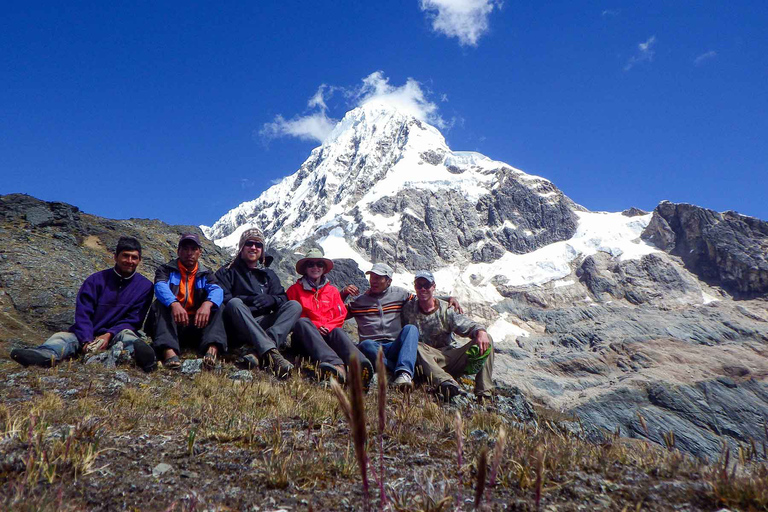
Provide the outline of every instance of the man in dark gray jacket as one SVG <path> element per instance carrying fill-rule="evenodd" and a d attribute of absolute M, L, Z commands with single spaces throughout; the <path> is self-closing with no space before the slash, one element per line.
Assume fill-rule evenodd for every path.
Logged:
<path fill-rule="evenodd" d="M 243 357 L 249 367 L 259 366 L 268 368 L 277 376 L 281 378 L 287 377 L 295 366 L 282 356 L 279 350 L 286 346 L 287 337 L 303 310 L 298 302 L 288 300 L 285 291 L 276 274 L 269 267 L 273 258 L 265 255 L 264 236 L 258 228 L 251 228 L 242 233 L 238 246 L 238 253 L 230 264 L 219 269 L 216 273 L 216 279 L 224 291 L 224 320 L 230 345 L 246 344 L 250 352 Z"/>

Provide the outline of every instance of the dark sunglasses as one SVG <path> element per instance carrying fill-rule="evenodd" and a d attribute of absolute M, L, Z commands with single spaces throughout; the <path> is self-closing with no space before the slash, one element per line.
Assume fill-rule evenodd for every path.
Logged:
<path fill-rule="evenodd" d="M 244 245 L 246 247 L 250 247 L 263 248 L 263 243 L 255 241 L 246 241 Z"/>
<path fill-rule="evenodd" d="M 325 263 L 321 261 L 310 261 L 305 264 L 306 268 L 316 267 L 321 268 L 325 268 Z"/>
<path fill-rule="evenodd" d="M 418 282 L 414 284 L 414 285 L 416 289 L 428 289 L 432 287 L 434 283 L 426 282 Z"/>

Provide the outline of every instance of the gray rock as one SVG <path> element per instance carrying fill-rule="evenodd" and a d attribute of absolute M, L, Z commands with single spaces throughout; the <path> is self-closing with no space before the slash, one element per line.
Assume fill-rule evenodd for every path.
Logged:
<path fill-rule="evenodd" d="M 235 372 L 228 377 L 231 379 L 237 381 L 252 381 L 254 377 L 251 371 L 247 370 L 241 370 L 236 372 Z"/>
<path fill-rule="evenodd" d="M 164 463 L 160 463 L 154 467 L 152 471 L 152 475 L 154 478 L 158 478 L 172 470 L 174 468 L 170 464 Z"/>
<path fill-rule="evenodd" d="M 192 375 L 202 372 L 203 360 L 204 359 L 201 358 L 197 359 L 187 359 L 182 361 L 181 369 L 181 373 L 187 375 Z"/>
<path fill-rule="evenodd" d="M 126 372 L 122 371 L 116 371 L 114 374 L 114 379 L 118 381 L 126 384 L 130 382 L 130 378 Z"/>
<path fill-rule="evenodd" d="M 687 268 L 705 282 L 718 285 L 740 297 L 753 297 L 768 293 L 768 222 L 731 212 L 720 213 L 688 204 L 676 204 L 666 201 L 659 204 L 655 210 L 651 221 L 642 234 L 642 238 L 663 250 L 681 258 Z"/>

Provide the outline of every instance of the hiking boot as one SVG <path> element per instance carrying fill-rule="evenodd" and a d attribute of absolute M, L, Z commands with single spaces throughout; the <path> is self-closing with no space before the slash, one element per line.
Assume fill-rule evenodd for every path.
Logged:
<path fill-rule="evenodd" d="M 450 381 L 446 381 L 441 384 L 438 391 L 442 396 L 444 401 L 448 403 L 452 402 L 455 398 L 462 397 L 466 397 L 467 393 L 461 389 L 458 385 Z"/>
<path fill-rule="evenodd" d="M 374 375 L 373 366 L 369 363 L 362 365 L 361 370 L 361 378 L 364 391 L 369 391 L 371 385 L 371 381 Z"/>
<path fill-rule="evenodd" d="M 257 368 L 260 366 L 258 357 L 253 353 L 245 353 L 241 358 L 236 361 L 236 365 L 240 368 L 249 370 Z"/>
<path fill-rule="evenodd" d="M 134 358 L 137 366 L 147 373 L 149 373 L 157 369 L 157 362 L 155 352 L 153 348 L 143 340 L 136 340 L 134 343 Z"/>
<path fill-rule="evenodd" d="M 10 355 L 11 359 L 25 367 L 31 366 L 38 366 L 48 368 L 52 367 L 55 364 L 55 360 L 52 354 L 36 349 L 24 349 L 18 348 L 11 350 Z"/>
<path fill-rule="evenodd" d="M 321 380 L 330 380 L 331 377 L 335 378 L 340 384 L 345 384 L 347 376 L 346 371 L 343 365 L 334 365 L 330 363 L 321 362 L 319 366 Z"/>
<path fill-rule="evenodd" d="M 409 392 L 413 390 L 413 382 L 412 377 L 409 373 L 405 371 L 400 371 L 397 375 L 394 381 L 393 380 L 393 385 L 402 392 Z"/>
<path fill-rule="evenodd" d="M 294 369 L 294 365 L 282 356 L 277 349 L 271 349 L 262 356 L 262 363 L 264 367 L 268 369 L 277 377 L 281 379 L 287 378 Z"/>

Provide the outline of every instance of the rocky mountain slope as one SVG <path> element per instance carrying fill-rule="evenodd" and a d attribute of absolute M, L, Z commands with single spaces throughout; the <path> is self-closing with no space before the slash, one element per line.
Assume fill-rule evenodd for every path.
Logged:
<path fill-rule="evenodd" d="M 633 208 L 621 213 L 591 212 L 573 202 L 552 183 L 476 153 L 452 151 L 437 129 L 383 105 L 365 105 L 349 112 L 322 146 L 314 150 L 299 170 L 252 201 L 240 205 L 203 232 L 221 247 L 231 251 L 243 229 L 256 225 L 265 231 L 270 245 L 290 260 L 309 246 L 321 246 L 330 258 L 346 258 L 348 279 L 381 260 L 396 267 L 395 283 L 410 288 L 415 270 L 427 268 L 436 272 L 438 291 L 457 296 L 494 337 L 498 353 L 495 376 L 500 383 L 519 385 L 537 402 L 581 418 L 581 427 L 597 438 L 607 431 L 660 442 L 673 431 L 678 447 L 707 459 L 719 455 L 724 441 L 733 446 L 765 438 L 763 427 L 768 416 L 768 223 L 731 212 L 722 214 L 691 205 L 662 203 L 650 214 Z"/>

